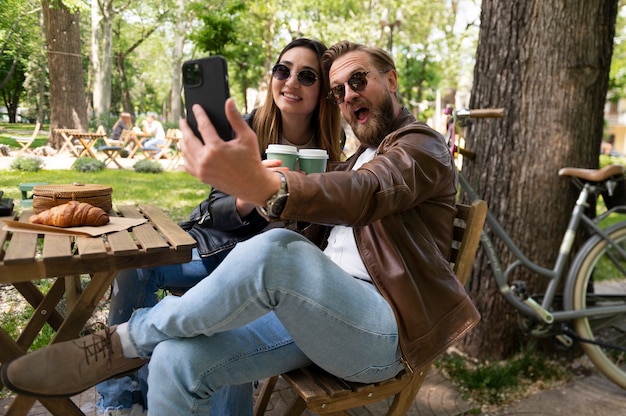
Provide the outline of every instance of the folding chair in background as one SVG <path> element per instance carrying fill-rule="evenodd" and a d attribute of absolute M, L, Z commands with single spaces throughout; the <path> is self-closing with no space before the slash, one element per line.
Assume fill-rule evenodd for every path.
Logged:
<path fill-rule="evenodd" d="M 12 139 L 16 141 L 22 148 L 18 151 L 18 156 L 24 153 L 29 153 L 27 154 L 36 155 L 30 148 L 30 147 L 36 138 L 39 133 L 41 127 L 41 123 L 37 122 L 34 131 L 30 137 L 12 137 Z"/>

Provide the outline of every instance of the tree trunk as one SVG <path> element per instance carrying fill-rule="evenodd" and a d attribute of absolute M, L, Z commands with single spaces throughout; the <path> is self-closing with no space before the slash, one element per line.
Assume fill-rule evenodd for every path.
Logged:
<path fill-rule="evenodd" d="M 558 169 L 565 166 L 596 168 L 603 129 L 603 111 L 607 89 L 618 0 L 602 1 L 574 0 L 562 2 L 524 0 L 515 2 L 483 0 L 479 41 L 470 108 L 505 107 L 504 119 L 476 120 L 467 130 L 467 146 L 478 153 L 474 161 L 464 160 L 463 169 L 470 182 L 489 204 L 489 208 L 525 254 L 539 265 L 552 268 L 574 201 L 569 182 L 557 176 Z M 494 357 L 503 358 L 519 351 L 517 313 L 501 296 L 482 248 L 478 252 L 470 283 L 470 292 L 482 315 L 482 322 L 462 341 L 462 348 L 471 355 L 483 358 Z M 545 289 L 545 280 L 519 267 L 510 280 L 529 279 L 528 291 L 532 294 Z M 514 260 L 501 242 L 495 245 L 505 266 Z"/>
<path fill-rule="evenodd" d="M 87 110 L 85 95 L 83 66 L 81 50 L 79 23 L 79 11 L 72 13 L 59 1 L 42 0 L 48 57 L 50 90 L 50 107 L 51 107 L 49 144 L 56 149 L 60 148 L 62 138 L 51 134 L 57 128 L 71 128 L 87 130 L 88 124 Z"/>
<path fill-rule="evenodd" d="M 112 67 L 112 46 L 113 4 L 111 0 L 94 1 L 92 3 L 92 61 L 94 74 L 93 97 L 93 108 L 96 119 L 101 120 L 108 118 L 110 114 Z"/>
<path fill-rule="evenodd" d="M 116 68 L 119 76 L 121 88 L 122 98 L 122 103 L 124 111 L 130 113 L 134 115 L 135 113 L 132 103 L 132 101 L 129 90 L 128 81 L 126 76 L 125 67 L 125 59 L 126 55 L 121 52 L 117 52 L 115 58 Z"/>
<path fill-rule="evenodd" d="M 176 12 L 176 27 L 174 35 L 174 40 L 172 54 L 172 62 L 173 66 L 172 79 L 172 88 L 170 96 L 170 108 L 169 121 L 177 124 L 182 115 L 182 101 L 181 97 L 182 83 L 182 73 L 181 68 L 183 57 L 183 50 L 187 32 L 190 22 L 185 9 L 185 0 L 178 0 Z"/>

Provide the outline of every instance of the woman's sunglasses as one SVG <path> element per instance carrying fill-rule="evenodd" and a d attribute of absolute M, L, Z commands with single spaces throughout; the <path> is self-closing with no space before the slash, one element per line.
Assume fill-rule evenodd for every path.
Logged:
<path fill-rule="evenodd" d="M 307 87 L 311 86 L 315 83 L 318 78 L 314 72 L 310 70 L 306 69 L 297 73 L 297 81 L 302 85 Z M 278 64 L 273 67 L 272 72 L 273 77 L 277 80 L 283 81 L 288 79 L 290 77 L 291 71 L 286 65 L 282 64 Z"/>

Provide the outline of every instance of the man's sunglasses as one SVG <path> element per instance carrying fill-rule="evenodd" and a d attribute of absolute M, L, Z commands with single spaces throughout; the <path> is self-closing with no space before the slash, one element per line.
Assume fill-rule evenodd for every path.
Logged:
<path fill-rule="evenodd" d="M 318 78 L 314 72 L 310 70 L 306 69 L 297 73 L 297 81 L 302 85 L 307 87 L 311 86 L 315 83 Z M 272 72 L 273 77 L 277 80 L 283 81 L 288 79 L 290 77 L 291 71 L 286 65 L 282 64 L 278 64 L 273 67 Z"/>
<path fill-rule="evenodd" d="M 347 82 L 341 85 L 331 88 L 327 98 L 334 104 L 340 104 L 344 102 L 345 94 L 345 84 L 347 83 L 350 88 L 355 92 L 359 93 L 363 91 L 366 87 L 368 83 L 367 80 L 367 75 L 372 71 L 366 71 L 362 72 L 356 72 L 351 75 Z M 389 71 L 379 71 L 377 72 L 384 73 Z"/>

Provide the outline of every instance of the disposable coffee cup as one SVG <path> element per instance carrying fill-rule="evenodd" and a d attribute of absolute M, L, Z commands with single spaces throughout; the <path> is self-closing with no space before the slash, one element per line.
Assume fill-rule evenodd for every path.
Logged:
<path fill-rule="evenodd" d="M 322 149 L 300 149 L 298 156 L 299 158 L 299 168 L 304 171 L 308 174 L 315 173 L 321 173 L 325 172 L 328 158 L 328 154 L 326 150 Z"/>
<path fill-rule="evenodd" d="M 282 161 L 281 166 L 286 167 L 290 170 L 294 170 L 298 156 L 298 149 L 294 146 L 274 144 L 270 144 L 266 150 L 266 155 L 267 159 L 277 159 Z"/>

